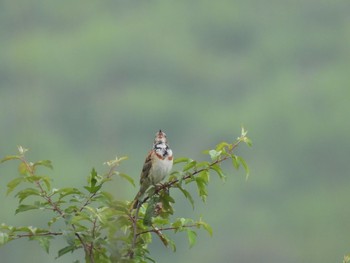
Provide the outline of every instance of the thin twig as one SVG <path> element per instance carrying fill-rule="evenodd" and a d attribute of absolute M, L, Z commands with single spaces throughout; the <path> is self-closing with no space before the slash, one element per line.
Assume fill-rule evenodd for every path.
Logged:
<path fill-rule="evenodd" d="M 87 198 L 85 202 L 78 211 L 81 212 L 86 206 L 90 204 L 91 200 L 96 196 L 97 192 L 96 192 L 94 193 L 93 193 Z"/>
<path fill-rule="evenodd" d="M 94 240 L 96 235 L 97 221 L 97 217 L 96 217 L 93 222 L 93 225 L 91 233 L 92 237 L 92 240 Z M 93 260 L 90 262 L 94 262 L 93 253 L 94 247 L 94 243 L 95 242 L 91 241 L 91 244 L 89 248 L 90 252 L 90 260 Z"/>
<path fill-rule="evenodd" d="M 150 232 L 156 233 L 160 231 L 175 230 L 182 228 L 187 228 L 198 227 L 198 224 L 194 224 L 190 225 L 186 225 L 177 227 L 169 227 L 161 228 L 153 229 L 155 228 L 147 230 L 137 233 L 137 237 L 138 236 L 148 233 L 152 233 Z"/>
<path fill-rule="evenodd" d="M 133 258 L 133 250 L 135 249 L 136 245 L 136 241 L 138 236 L 137 231 L 137 224 L 139 212 L 140 209 L 142 204 L 141 202 L 138 202 L 137 209 L 136 207 L 135 215 L 132 221 L 133 231 L 133 237 L 132 241 L 131 250 L 130 258 Z"/>
<path fill-rule="evenodd" d="M 40 233 L 32 234 L 33 233 L 27 234 L 21 234 L 15 235 L 12 237 L 16 239 L 19 238 L 31 237 L 48 236 L 56 236 L 63 235 L 63 233 L 61 232 L 48 232 L 44 233 Z"/>
<path fill-rule="evenodd" d="M 75 233 L 75 235 L 79 240 L 83 247 L 85 254 L 85 255 L 90 257 L 90 261 L 91 259 L 91 255 L 92 257 L 92 261 L 89 263 L 94 263 L 93 256 L 89 251 L 88 245 L 84 242 L 82 238 L 76 230 L 75 226 L 76 225 L 72 224 L 72 227 Z"/>
<path fill-rule="evenodd" d="M 106 176 L 107 179 L 108 177 L 108 179 L 112 177 L 115 173 L 116 167 L 117 169 L 118 164 L 115 164 L 111 166 L 109 171 Z"/>

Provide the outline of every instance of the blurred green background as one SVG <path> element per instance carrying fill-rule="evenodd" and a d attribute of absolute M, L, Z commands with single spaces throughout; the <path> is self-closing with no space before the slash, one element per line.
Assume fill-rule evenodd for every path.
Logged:
<path fill-rule="evenodd" d="M 155 240 L 150 252 L 158 262 L 229 262 L 246 263 L 297 262 L 318 263 L 341 262 L 344 254 L 350 252 L 349 165 L 350 135 L 350 4 L 347 0 L 261 1 L 115 1 L 24 1 L 2 0 L 0 4 L 0 157 L 15 153 L 17 144 L 30 148 L 29 159 L 51 159 L 54 165 L 53 178 L 56 187 L 83 185 L 92 166 L 101 172 L 106 170 L 102 163 L 117 156 L 128 155 L 129 159 L 119 168 L 137 181 L 144 158 L 152 143 L 154 134 L 160 128 L 166 131 L 171 145 L 177 157 L 206 158 L 201 152 L 224 140 L 231 141 L 240 135 L 241 124 L 248 130 L 254 148 L 241 147 L 238 151 L 250 165 L 251 177 L 245 182 L 244 171 L 236 172 L 227 167 L 228 178 L 225 184 L 213 179 L 209 187 L 209 195 L 206 205 L 199 202 L 194 212 L 181 195 L 175 193 L 177 217 L 203 217 L 213 228 L 213 238 L 201 232 L 196 246 L 189 250 L 186 235 L 176 237 L 178 251 L 174 253 Z M 55 260 L 61 241 L 54 242 L 49 256 L 34 242 L 20 240 L 0 248 L 1 262 L 73 262 L 80 254 L 67 255 Z M 16 164 L 6 164 L 0 167 L 1 182 L 0 195 L 2 199 L 0 221 L 15 225 L 33 224 L 44 227 L 45 218 L 41 213 L 14 216 L 16 202 L 13 196 L 6 197 L 6 184 L 16 173 Z M 114 179 L 111 188 L 117 198 L 131 199 L 137 191 L 122 180 Z"/>

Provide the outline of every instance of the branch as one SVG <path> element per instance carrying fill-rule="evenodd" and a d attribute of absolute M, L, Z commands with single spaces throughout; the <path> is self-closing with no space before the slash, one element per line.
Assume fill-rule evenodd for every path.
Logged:
<path fill-rule="evenodd" d="M 138 219 L 139 211 L 143 203 L 139 202 L 136 209 L 135 215 L 134 217 L 130 216 L 131 220 L 132 220 L 133 236 L 132 240 L 131 249 L 128 255 L 130 259 L 132 259 L 134 255 L 134 252 L 133 252 L 136 246 L 136 241 L 138 236 L 137 231 L 137 223 Z"/>
<path fill-rule="evenodd" d="M 28 237 L 32 237 L 47 236 L 56 236 L 63 235 L 63 233 L 61 232 L 45 232 L 47 233 L 43 233 L 33 234 L 32 233 L 26 234 L 22 234 L 14 235 L 13 238 L 15 239 Z"/>
<path fill-rule="evenodd" d="M 81 211 L 85 209 L 84 208 L 90 204 L 92 200 L 97 194 L 99 192 L 95 192 L 95 193 L 90 194 L 88 198 L 86 198 L 86 200 L 84 204 L 83 204 L 79 210 L 79 212 L 83 212 Z"/>
<path fill-rule="evenodd" d="M 139 236 L 143 234 L 150 233 L 152 232 L 157 234 L 161 231 L 176 230 L 180 229 L 181 228 L 187 228 L 198 227 L 198 224 L 192 224 L 190 225 L 185 225 L 177 227 L 171 227 L 159 228 L 155 228 L 147 230 L 137 233 L 137 236 Z"/>
<path fill-rule="evenodd" d="M 232 159 L 232 153 L 235 148 L 242 142 L 244 142 L 246 138 L 243 134 L 235 143 L 231 144 L 227 151 L 226 155 L 216 160 L 211 162 L 208 166 L 198 170 L 193 171 L 192 173 L 188 173 L 184 175 L 181 179 L 175 179 L 169 182 L 163 184 L 155 190 L 154 194 L 158 194 L 161 190 L 168 190 L 173 187 L 181 180 L 185 180 L 190 178 L 204 171 L 211 169 L 215 165 L 219 164 L 228 159 Z M 139 210 L 142 205 L 149 200 L 150 196 L 148 196 L 139 202 L 134 217 L 131 217 L 132 219 L 133 237 L 132 241 L 131 250 L 128 255 L 131 260 L 133 257 L 133 251 L 136 246 L 137 237 L 143 234 L 152 232 L 157 234 L 165 245 L 161 231 L 165 230 L 176 230 L 182 228 L 194 227 L 198 226 L 197 224 L 181 226 L 182 227 L 177 227 L 155 228 L 144 231 L 137 233 L 137 225 Z"/>
<path fill-rule="evenodd" d="M 41 193 L 41 196 L 52 206 L 53 210 L 57 212 L 62 218 L 66 219 L 66 215 L 65 214 L 61 209 L 51 198 L 44 189 L 41 184 L 39 180 L 36 180 L 35 183 L 39 189 Z M 82 245 L 84 249 L 85 254 L 90 257 L 90 263 L 94 263 L 94 259 L 92 251 L 90 251 L 88 246 L 84 241 L 80 234 L 78 233 L 74 224 L 71 224 L 72 228 L 74 231 L 76 236 Z M 31 176 L 35 176 L 33 166 L 29 164 L 22 154 L 20 158 L 20 159 L 26 166 L 28 171 Z M 91 200 L 89 199 L 88 198 L 87 203 Z M 82 207 L 83 209 L 87 204 Z"/>
<path fill-rule="evenodd" d="M 156 189 L 154 194 L 158 194 L 159 192 L 163 190 L 167 190 L 173 187 L 177 183 L 181 180 L 185 180 L 190 178 L 197 174 L 201 173 L 203 171 L 209 170 L 211 167 L 224 161 L 228 159 L 232 159 L 231 155 L 233 151 L 240 143 L 244 141 L 245 137 L 242 136 L 238 138 L 238 139 L 235 143 L 231 144 L 231 148 L 228 150 L 227 155 L 214 161 L 208 165 L 209 166 L 192 172 L 193 173 L 188 173 L 185 175 L 180 179 L 175 179 L 169 182 L 167 182 L 161 185 Z M 140 203 L 139 201 L 140 206 L 146 202 L 151 197 L 149 196 L 145 197 Z"/>

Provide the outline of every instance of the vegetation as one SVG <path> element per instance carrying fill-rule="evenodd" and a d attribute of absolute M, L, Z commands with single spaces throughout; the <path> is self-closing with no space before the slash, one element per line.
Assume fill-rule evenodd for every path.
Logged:
<path fill-rule="evenodd" d="M 233 167 L 237 169 L 241 166 L 245 169 L 248 177 L 249 172 L 247 164 L 242 157 L 237 156 L 234 152 L 240 143 L 251 144 L 243 128 L 241 136 L 233 143 L 222 142 L 214 149 L 207 151 L 212 161 L 198 161 L 187 158 L 177 158 L 173 164 L 182 164 L 182 169 L 173 171 L 165 183 L 156 187 L 151 187 L 148 191 L 148 195 L 137 209 L 131 209 L 131 202 L 123 200 L 115 200 L 112 193 L 105 191 L 105 184 L 111 181 L 114 175 L 118 175 L 135 186 L 133 178 L 116 170 L 125 157 L 117 158 L 105 163 L 110 167 L 106 174 L 100 175 L 92 168 L 87 184 L 79 189 L 71 187 L 57 188 L 53 187 L 50 177 L 46 175 L 41 175 L 40 167 L 53 168 L 50 160 L 31 162 L 25 157 L 26 149 L 19 145 L 19 154 L 5 157 L 1 161 L 19 160 L 18 170 L 20 175 L 10 181 L 7 185 L 7 194 L 17 191 L 15 195 L 19 203 L 16 214 L 34 210 L 38 213 L 49 213 L 51 217 L 47 223 L 47 228 L 35 227 L 32 221 L 29 226 L 12 226 L 5 224 L 1 224 L 0 245 L 22 238 L 38 241 L 48 254 L 50 249 L 50 241 L 54 238 L 61 237 L 66 241 L 66 245 L 58 251 L 57 258 L 83 248 L 86 263 L 120 262 L 139 262 L 154 261 L 148 247 L 152 240 L 152 233 L 156 235 L 166 247 L 171 247 L 175 252 L 176 244 L 166 236 L 166 231 L 186 232 L 190 248 L 196 243 L 197 234 L 196 229 L 203 228 L 212 236 L 212 228 L 201 219 L 196 220 L 191 218 L 173 217 L 174 213 L 173 205 L 176 201 L 170 194 L 170 189 L 178 189 L 194 208 L 195 202 L 192 194 L 187 189 L 187 185 L 195 184 L 200 198 L 205 201 L 208 195 L 207 187 L 212 173 L 216 173 L 221 180 L 225 180 L 225 175 L 221 167 L 221 163 L 231 159 Z"/>

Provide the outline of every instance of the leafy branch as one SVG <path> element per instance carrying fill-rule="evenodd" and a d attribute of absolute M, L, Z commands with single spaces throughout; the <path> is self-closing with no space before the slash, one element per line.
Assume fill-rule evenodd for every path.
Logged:
<path fill-rule="evenodd" d="M 212 236 L 212 230 L 210 225 L 200 219 L 196 220 L 189 218 L 172 218 L 175 212 L 173 206 L 176 201 L 170 194 L 170 189 L 178 189 L 194 208 L 195 203 L 191 193 L 186 188 L 188 184 L 195 184 L 200 198 L 205 201 L 208 195 L 207 186 L 210 180 L 210 175 L 213 171 L 222 181 L 227 177 L 221 167 L 221 163 L 231 159 L 233 167 L 237 170 L 241 165 L 249 176 L 249 169 L 243 158 L 234 154 L 235 149 L 242 143 L 251 144 L 246 132 L 243 128 L 241 135 L 232 143 L 221 142 L 214 149 L 204 152 L 209 155 L 211 160 L 198 162 L 189 158 L 177 158 L 173 163 L 183 166 L 172 173 L 164 184 L 148 189 L 146 198 L 142 201 L 136 210 L 130 210 L 131 202 L 126 200 L 116 200 L 111 193 L 104 191 L 105 184 L 110 182 L 116 174 L 135 187 L 133 178 L 116 170 L 126 157 L 116 158 L 105 163 L 109 167 L 107 173 L 100 175 L 94 168 L 88 177 L 87 184 L 80 189 L 71 187 L 59 188 L 53 188 L 50 177 L 39 173 L 39 167 L 52 169 L 52 163 L 47 160 L 38 161 L 33 163 L 26 160 L 26 154 L 27 150 L 19 145 L 18 150 L 19 154 L 7 156 L 0 161 L 2 163 L 13 160 L 19 161 L 19 176 L 11 180 L 7 185 L 7 196 L 17 190 L 14 196 L 18 199 L 19 203 L 15 214 L 31 211 L 46 213 L 51 211 L 52 215 L 47 223 L 47 228 L 38 228 L 31 226 L 16 227 L 5 224 L 0 225 L 0 246 L 23 237 L 37 241 L 42 248 L 49 254 L 50 240 L 60 237 L 66 241 L 66 246 L 58 250 L 57 259 L 67 253 L 82 249 L 85 255 L 85 262 L 89 263 L 132 262 L 141 262 L 154 261 L 150 256 L 148 246 L 152 241 L 152 234 L 156 235 L 166 247 L 170 247 L 175 251 L 177 245 L 165 234 L 170 231 L 177 233 L 186 232 L 190 248 L 196 243 L 197 234 L 195 229 L 204 229 Z M 64 224 L 57 224 L 60 220 Z"/>
<path fill-rule="evenodd" d="M 237 148 L 240 143 L 244 142 L 251 146 L 251 142 L 246 135 L 247 135 L 247 131 L 242 128 L 242 134 L 235 143 L 231 144 L 223 142 L 218 145 L 215 150 L 207 151 L 213 161 L 209 163 L 210 162 L 203 162 L 198 164 L 197 162 L 186 158 L 176 159 L 175 164 L 182 162 L 186 162 L 187 164 L 183 171 L 187 171 L 191 168 L 195 168 L 193 172 L 188 172 L 180 178 L 181 179 L 176 178 L 164 184 L 156 190 L 156 194 L 163 190 L 167 190 L 172 187 L 179 187 L 177 184 L 185 180 L 195 178 L 193 177 L 202 173 L 206 173 L 210 170 L 214 170 L 219 175 L 221 179 L 225 179 L 224 173 L 218 165 L 228 159 L 232 159 L 234 167 L 238 170 L 240 163 L 245 167 L 247 179 L 249 175 L 249 171 L 248 167 L 243 158 L 236 156 L 233 152 L 234 149 Z M 204 168 L 197 169 L 202 166 Z M 148 198 L 143 201 L 146 202 Z"/>
<path fill-rule="evenodd" d="M 251 146 L 251 141 L 247 136 L 247 132 L 242 128 L 241 136 L 232 144 L 224 142 L 218 144 L 216 148 L 206 152 L 210 155 L 212 162 L 198 162 L 188 158 L 180 158 L 175 160 L 173 164 L 185 163 L 182 172 L 173 172 L 168 181 L 155 189 L 151 189 L 148 196 L 144 200 L 140 202 L 140 206 L 136 209 L 134 217 L 132 218 L 133 238 L 131 249 L 128 254 L 130 259 L 134 258 L 134 251 L 136 244 L 136 239 L 142 234 L 152 232 L 158 233 L 158 231 L 154 229 L 142 230 L 137 229 L 138 225 L 137 222 L 140 216 L 139 213 L 140 207 L 147 202 L 149 202 L 147 212 L 141 216 L 145 225 L 155 216 L 160 214 L 159 211 L 154 214 L 155 206 L 161 204 L 161 209 L 165 208 L 166 210 L 165 215 L 160 216 L 166 219 L 171 214 L 173 214 L 171 203 L 175 202 L 168 194 L 170 188 L 178 188 L 190 202 L 194 209 L 194 200 L 191 194 L 181 186 L 184 181 L 187 184 L 192 182 L 196 182 L 199 195 L 204 202 L 207 195 L 207 191 L 206 187 L 209 181 L 209 173 L 211 169 L 216 172 L 222 180 L 225 180 L 225 176 L 220 166 L 221 163 L 231 158 L 234 167 L 238 170 L 240 164 L 245 168 L 247 177 L 249 176 L 249 169 L 243 158 L 239 157 L 232 152 L 243 142 Z M 167 227 L 159 229 L 168 230 L 178 230 L 178 227 Z M 202 226 L 201 224 L 187 225 L 185 228 Z M 162 235 L 161 240 L 166 246 L 169 242 L 164 242 L 164 236 Z M 181 226 L 182 231 L 185 226 Z M 154 199 L 150 201 L 150 203 L 148 199 Z M 192 232 L 187 232 L 191 234 L 192 236 Z M 208 230 L 209 226 L 205 229 Z"/>

